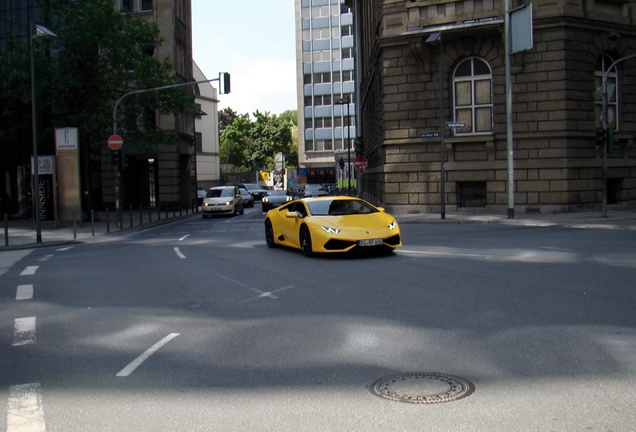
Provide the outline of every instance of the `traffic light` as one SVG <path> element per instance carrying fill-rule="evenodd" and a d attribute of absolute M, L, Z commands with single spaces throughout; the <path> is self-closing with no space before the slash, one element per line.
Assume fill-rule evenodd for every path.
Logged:
<path fill-rule="evenodd" d="M 356 137 L 354 145 L 354 147 L 356 154 L 360 154 L 364 153 L 364 143 L 362 138 L 360 137 Z"/>
<path fill-rule="evenodd" d="M 608 148 L 608 152 L 611 153 L 619 149 L 620 147 L 618 142 L 618 138 L 615 136 L 616 132 L 616 129 L 612 128 L 611 127 L 608 131 L 607 142 Z"/>
<path fill-rule="evenodd" d="M 602 147 L 606 145 L 607 141 L 607 132 L 604 128 L 600 127 L 596 129 L 596 141 L 598 145 Z"/>
<path fill-rule="evenodd" d="M 231 89 L 231 84 L 230 73 L 224 72 L 220 75 L 222 75 L 222 85 L 223 85 L 221 94 L 229 94 Z"/>

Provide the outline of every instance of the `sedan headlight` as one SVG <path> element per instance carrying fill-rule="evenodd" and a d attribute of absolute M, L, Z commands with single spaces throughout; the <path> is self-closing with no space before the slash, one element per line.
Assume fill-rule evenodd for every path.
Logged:
<path fill-rule="evenodd" d="M 329 233 L 338 234 L 340 231 L 340 229 L 327 226 L 320 225 L 320 227 L 324 230 Z"/>
<path fill-rule="evenodd" d="M 394 219 L 388 226 L 389 231 L 390 230 L 394 230 L 393 229 L 397 228 L 397 223 Z"/>
<path fill-rule="evenodd" d="M 263 203 L 268 202 L 269 202 L 268 198 L 267 197 L 263 197 L 262 200 Z"/>

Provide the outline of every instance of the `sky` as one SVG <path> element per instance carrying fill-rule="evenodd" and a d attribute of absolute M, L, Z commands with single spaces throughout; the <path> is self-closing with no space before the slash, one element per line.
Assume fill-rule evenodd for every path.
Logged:
<path fill-rule="evenodd" d="M 231 76 L 231 93 L 226 95 L 220 95 L 219 111 L 228 107 L 240 114 L 251 114 L 257 110 L 274 114 L 280 114 L 286 110 L 297 109 L 296 87 L 295 40 L 295 21 L 294 0 L 191 0 L 192 12 L 193 59 L 208 79 L 217 78 L 219 72 L 229 72 Z M 212 82 L 213 86 L 218 89 L 218 82 Z"/>

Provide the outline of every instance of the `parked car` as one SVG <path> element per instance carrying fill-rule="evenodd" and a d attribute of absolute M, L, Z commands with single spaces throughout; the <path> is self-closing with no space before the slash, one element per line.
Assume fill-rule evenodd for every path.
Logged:
<path fill-rule="evenodd" d="M 322 185 L 318 184 L 307 184 L 305 187 L 304 192 L 304 196 L 307 197 L 328 196 L 328 190 L 324 189 Z"/>
<path fill-rule="evenodd" d="M 293 200 L 293 197 L 287 194 L 287 191 L 283 190 L 270 190 L 262 199 L 262 212 L 266 212 L 273 208 L 277 207 L 286 203 Z"/>
<path fill-rule="evenodd" d="M 239 187 L 247 189 L 249 193 L 253 196 L 256 201 L 260 201 L 261 200 L 263 196 L 267 194 L 268 190 L 255 183 L 243 183 L 245 184 L 240 184 L 238 185 Z"/>
<path fill-rule="evenodd" d="M 239 190 L 243 199 L 244 208 L 245 207 L 253 208 L 254 206 L 254 201 L 255 203 L 254 197 L 250 194 L 248 190 L 244 188 L 239 188 Z"/>
<path fill-rule="evenodd" d="M 265 222 L 265 235 L 267 247 L 274 248 L 280 245 L 299 249 L 306 257 L 316 253 L 339 253 L 357 250 L 384 250 L 391 251 L 402 245 L 400 229 L 396 219 L 384 211 L 383 207 L 377 207 L 359 198 L 343 196 L 330 197 L 306 198 L 293 201 L 282 206 L 268 211 Z"/>
<path fill-rule="evenodd" d="M 203 202 L 201 210 L 203 219 L 214 215 L 225 214 L 237 215 L 244 213 L 244 207 L 242 197 L 237 186 L 218 186 L 209 189 Z"/>

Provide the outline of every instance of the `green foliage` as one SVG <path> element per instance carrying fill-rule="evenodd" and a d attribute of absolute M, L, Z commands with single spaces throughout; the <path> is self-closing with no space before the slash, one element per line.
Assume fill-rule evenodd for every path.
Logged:
<path fill-rule="evenodd" d="M 176 83 L 170 59 L 158 59 L 154 54 L 162 42 L 156 25 L 118 12 L 113 6 L 113 0 L 93 0 L 89 2 L 49 0 L 46 26 L 58 36 L 53 39 L 38 38 L 34 42 L 34 53 L 36 68 L 38 111 L 53 110 L 50 127 L 79 127 L 81 144 L 96 153 L 112 132 L 114 103 L 120 96 L 133 89 L 144 89 Z M 156 129 L 154 111 L 165 114 L 182 113 L 192 109 L 194 101 L 191 88 L 183 87 L 127 97 L 118 110 L 118 132 L 126 142 L 148 143 L 169 142 L 175 138 Z M 29 57 L 28 44 L 23 43 L 2 54 L 11 60 L 10 65 L 2 68 L 0 80 L 3 102 L 7 99 L 14 101 L 8 106 L 15 106 L 17 101 L 30 102 Z M 23 115 L 21 129 L 28 130 L 29 117 Z M 8 88 L 12 89 L 10 93 L 3 91 Z"/>
<path fill-rule="evenodd" d="M 298 154 L 297 143 L 297 119 L 295 111 L 286 111 L 285 115 L 277 116 L 257 111 L 253 114 L 254 120 L 243 117 L 235 119 L 233 123 L 226 127 L 220 138 L 220 148 L 221 162 L 234 164 L 245 171 L 264 170 L 270 170 L 274 168 L 274 158 L 277 153 L 281 152 L 285 154 L 287 167 L 297 167 Z"/>

